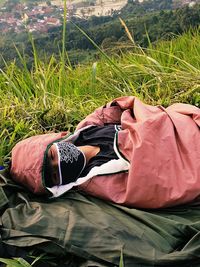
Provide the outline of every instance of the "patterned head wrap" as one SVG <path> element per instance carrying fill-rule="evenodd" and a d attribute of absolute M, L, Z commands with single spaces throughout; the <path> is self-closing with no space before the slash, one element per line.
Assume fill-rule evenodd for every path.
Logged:
<path fill-rule="evenodd" d="M 54 143 L 57 149 L 58 157 L 58 167 L 59 171 L 60 181 L 59 185 L 69 184 L 70 183 L 76 181 L 85 167 L 86 163 L 86 159 L 84 153 L 77 148 L 74 144 L 62 141 L 63 142 Z"/>

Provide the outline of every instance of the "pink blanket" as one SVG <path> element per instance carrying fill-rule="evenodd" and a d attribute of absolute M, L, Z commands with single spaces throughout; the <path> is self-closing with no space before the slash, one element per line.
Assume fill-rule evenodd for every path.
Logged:
<path fill-rule="evenodd" d="M 200 109 L 194 106 L 186 104 L 175 104 L 165 109 L 160 106 L 152 106 L 142 103 L 138 98 L 130 96 L 131 97 L 121 97 L 96 110 L 88 116 L 78 125 L 77 130 L 88 125 L 102 125 L 110 123 L 121 124 L 122 128 L 119 132 L 114 147 L 121 159 L 126 158 L 125 162 L 129 166 L 129 170 L 125 169 L 121 172 L 98 176 L 94 176 L 79 186 L 82 189 L 92 195 L 124 205 L 143 208 L 157 208 L 177 205 L 192 201 L 200 196 Z M 12 157 L 11 176 L 18 182 L 26 186 L 33 192 L 39 194 L 43 194 L 47 192 L 44 183 L 44 165 L 47 147 L 50 143 L 63 137 L 67 140 L 66 133 L 59 133 L 34 136 L 20 142 L 12 149 Z"/>
<path fill-rule="evenodd" d="M 157 208 L 177 205 L 192 201 L 200 196 L 200 109 L 194 106 L 187 104 L 175 104 L 165 109 L 161 106 L 151 106 L 143 103 L 135 97 L 123 97 L 117 99 L 103 107 L 97 109 L 79 124 L 77 129 L 90 124 L 102 125 L 105 123 L 120 123 L 123 130 L 118 133 L 118 146 L 121 153 L 130 163 L 130 168 L 128 173 L 122 173 L 95 177 L 91 180 L 81 185 L 82 189 L 90 194 L 121 204 L 134 207 L 147 208 Z"/>

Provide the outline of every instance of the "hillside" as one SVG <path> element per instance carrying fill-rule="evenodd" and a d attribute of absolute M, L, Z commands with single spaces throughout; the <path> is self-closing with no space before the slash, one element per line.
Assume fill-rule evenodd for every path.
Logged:
<path fill-rule="evenodd" d="M 9 153 L 12 146 L 21 138 L 38 133 L 50 131 L 68 130 L 73 129 L 78 122 L 97 107 L 114 98 L 123 95 L 135 95 L 147 103 L 154 104 L 160 104 L 166 106 L 175 102 L 183 102 L 192 104 L 200 107 L 200 35 L 198 31 L 194 31 L 183 35 L 174 40 L 158 42 L 154 48 L 149 44 L 149 49 L 142 49 L 132 44 L 132 49 L 127 52 L 110 56 L 101 51 L 101 57 L 87 64 L 79 65 L 74 68 L 69 64 L 63 64 L 67 59 L 63 54 L 58 61 L 53 55 L 45 64 L 40 58 L 34 49 L 34 61 L 32 69 L 28 69 L 26 59 L 22 55 L 21 60 L 22 68 L 17 67 L 15 63 L 7 64 L 5 69 L 0 74 L 0 95 L 1 107 L 0 118 L 1 122 L 0 129 L 1 133 L 0 156 L 0 164 L 9 157 Z"/>
<path fill-rule="evenodd" d="M 96 44 L 110 53 L 112 52 L 112 48 L 114 47 L 119 50 L 121 46 L 124 47 L 128 46 L 128 40 L 126 32 L 119 20 L 119 16 L 123 19 L 127 26 L 136 43 L 143 47 L 147 47 L 150 39 L 152 43 L 154 43 L 161 39 L 164 40 L 169 40 L 186 31 L 190 28 L 194 28 L 200 26 L 200 6 L 196 5 L 190 9 L 188 6 L 173 10 L 164 10 L 151 11 L 140 10 L 141 16 L 138 16 L 138 5 L 129 4 L 121 10 L 121 14 L 113 14 L 113 17 L 107 16 L 99 17 L 93 16 L 88 19 L 72 18 L 70 22 L 67 22 L 67 30 L 65 48 L 68 52 L 69 58 L 72 65 L 98 58 L 99 54 L 93 45 L 71 22 L 73 22 L 88 34 Z M 7 62 L 14 59 L 19 62 L 18 53 L 15 46 L 21 53 L 25 55 L 30 68 L 33 60 L 30 38 L 30 34 L 26 31 L 22 32 L 12 32 L 8 35 L 6 34 L 2 35 L 0 42 L 0 53 Z M 38 53 L 43 59 L 48 59 L 53 53 L 58 59 L 59 55 L 59 50 L 62 46 L 62 24 L 52 27 L 48 26 L 50 24 L 45 24 L 49 27 L 47 31 L 40 33 L 37 28 L 30 33 L 33 36 Z M 0 67 L 4 67 L 3 61 L 0 62 Z M 45 23 L 51 23 L 48 18 Z M 130 7 L 133 12 L 129 11 Z"/>

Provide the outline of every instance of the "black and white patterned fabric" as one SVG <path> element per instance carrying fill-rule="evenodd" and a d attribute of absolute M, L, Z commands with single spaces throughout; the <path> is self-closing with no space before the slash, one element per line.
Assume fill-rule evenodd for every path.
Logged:
<path fill-rule="evenodd" d="M 58 167 L 59 171 L 60 181 L 59 185 L 62 185 L 67 184 L 73 182 L 78 178 L 85 167 L 86 163 L 86 159 L 84 153 L 77 148 L 74 144 L 62 141 L 63 142 L 54 143 L 57 149 L 58 157 Z"/>

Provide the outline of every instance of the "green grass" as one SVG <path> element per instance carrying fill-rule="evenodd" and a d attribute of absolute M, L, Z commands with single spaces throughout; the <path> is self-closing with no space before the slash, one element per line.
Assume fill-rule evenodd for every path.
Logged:
<path fill-rule="evenodd" d="M 46 253 L 43 253 L 38 256 L 34 256 L 30 254 L 32 254 L 32 251 L 28 256 L 30 260 L 31 263 L 22 258 L 11 258 L 13 259 L 0 258 L 0 263 L 6 264 L 5 265 L 5 267 L 28 267 L 37 266 L 37 262 L 38 264 L 39 262 L 44 264 L 43 266 L 47 264 L 45 263 L 48 263 L 48 266 L 56 266 L 55 263 L 52 262 L 53 258 L 46 255 Z M 43 265 L 39 265 L 41 266 Z"/>
<path fill-rule="evenodd" d="M 20 59 L 23 67 L 20 68 L 16 66 L 15 61 L 7 66 L 5 61 L 5 67 L 0 73 L 0 96 L 1 106 L 0 118 L 1 122 L 0 129 L 0 165 L 7 159 L 14 144 L 21 139 L 28 136 L 49 131 L 73 130 L 77 123 L 96 108 L 104 104 L 114 98 L 124 95 L 134 95 L 138 97 L 146 103 L 155 105 L 160 104 L 166 106 L 175 102 L 183 102 L 192 104 L 198 106 L 200 105 L 200 35 L 198 30 L 191 31 L 171 41 L 165 42 L 159 42 L 156 46 L 150 45 L 148 49 L 142 49 L 132 44 L 132 48 L 126 52 L 122 52 L 112 56 L 107 56 L 104 51 L 100 51 L 102 56 L 100 61 L 71 68 L 70 64 L 63 64 L 63 59 L 67 57 L 67 53 L 64 57 L 62 50 L 61 60 L 57 62 L 53 55 L 48 62 L 41 62 L 37 55 L 37 47 L 35 47 L 33 41 L 34 53 L 34 64 L 31 70 L 27 68 L 25 56 L 19 54 Z"/>

